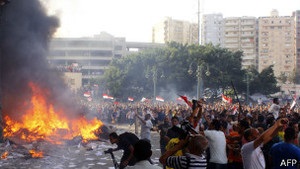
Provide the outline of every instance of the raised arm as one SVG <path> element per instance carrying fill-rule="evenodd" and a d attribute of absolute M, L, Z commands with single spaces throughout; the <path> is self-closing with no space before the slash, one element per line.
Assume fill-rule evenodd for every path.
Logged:
<path fill-rule="evenodd" d="M 280 119 L 275 122 L 273 126 L 272 126 L 263 133 L 256 139 L 254 141 L 254 148 L 257 148 L 259 146 L 263 143 L 264 144 L 270 141 L 278 132 L 284 125 L 288 123 L 288 119 L 286 118 L 282 118 Z"/>

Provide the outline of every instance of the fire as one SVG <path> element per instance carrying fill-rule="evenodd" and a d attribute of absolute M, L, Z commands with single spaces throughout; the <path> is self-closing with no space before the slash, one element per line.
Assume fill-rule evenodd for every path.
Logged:
<path fill-rule="evenodd" d="M 41 151 L 29 150 L 29 154 L 30 152 L 31 157 L 36 158 L 42 158 L 43 156 L 43 152 Z"/>
<path fill-rule="evenodd" d="M 44 140 L 49 141 L 56 144 L 60 144 L 62 140 L 68 140 L 73 138 L 76 136 L 82 136 L 83 140 L 88 140 L 97 139 L 97 136 L 93 133 L 104 124 L 101 121 L 95 118 L 91 121 L 89 121 L 83 117 L 76 119 L 71 120 L 67 118 L 64 115 L 63 111 L 55 111 L 52 103 L 50 104 L 47 100 L 47 90 L 43 90 L 33 83 L 30 83 L 29 85 L 33 93 L 31 97 L 30 102 L 32 108 L 25 110 L 20 122 L 15 121 L 11 117 L 7 116 L 4 117 L 5 124 L 4 133 L 4 137 L 16 137 L 20 138 L 25 141 L 32 142 L 40 139 Z"/>
<path fill-rule="evenodd" d="M 1 155 L 1 159 L 6 159 L 9 153 L 10 152 L 6 151 Z"/>

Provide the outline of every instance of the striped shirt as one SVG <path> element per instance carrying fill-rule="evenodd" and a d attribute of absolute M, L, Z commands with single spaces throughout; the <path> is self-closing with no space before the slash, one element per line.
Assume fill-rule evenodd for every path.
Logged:
<path fill-rule="evenodd" d="M 207 165 L 207 161 L 204 155 L 199 156 L 187 153 L 186 154 L 185 156 L 171 156 L 167 158 L 167 162 L 166 165 L 175 169 L 206 169 Z M 187 158 L 188 157 L 190 158 Z"/>

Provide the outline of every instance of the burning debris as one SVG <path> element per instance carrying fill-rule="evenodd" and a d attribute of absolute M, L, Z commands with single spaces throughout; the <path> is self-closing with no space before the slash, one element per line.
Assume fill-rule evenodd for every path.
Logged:
<path fill-rule="evenodd" d="M 77 145 L 81 145 L 86 150 L 95 150 L 97 146 L 89 146 L 91 141 L 99 143 L 99 140 L 102 135 L 108 135 L 108 130 L 98 118 L 87 119 L 81 111 L 80 106 L 77 105 L 72 93 L 65 84 L 61 74 L 55 70 L 51 69 L 46 58 L 48 50 L 48 42 L 55 30 L 59 26 L 58 18 L 51 16 L 47 16 L 45 11 L 39 0 L 15 0 L 0 7 L 0 64 L 0 102 L 1 110 L 0 114 L 3 120 L 3 134 L 6 141 L 5 145 L 0 145 L 0 167 L 2 164 L 2 160 L 6 160 L 10 158 L 37 159 L 44 159 L 50 157 L 54 157 L 60 160 L 64 160 L 63 156 L 56 154 L 58 153 L 70 156 L 74 153 L 69 151 L 70 147 L 78 149 Z"/>
<path fill-rule="evenodd" d="M 59 25 L 58 19 L 52 16 L 47 16 L 45 11 L 39 0 L 14 0 L 0 9 L 3 17 L 0 29 L 0 67 L 1 93 L 0 97 L 2 105 L 2 115 L 4 122 L 4 136 L 9 139 L 16 138 L 23 141 L 24 143 L 28 143 L 39 140 L 43 140 L 56 144 L 63 144 L 66 140 L 70 140 L 77 136 L 81 136 L 83 141 L 99 139 L 95 132 L 103 125 L 101 121 L 97 119 L 85 119 L 71 92 L 65 84 L 59 73 L 51 69 L 47 62 L 46 57 L 48 50 L 48 43 L 54 31 Z"/>
<path fill-rule="evenodd" d="M 110 144 L 99 140 L 107 138 L 112 129 L 104 125 L 101 121 L 96 118 L 88 118 L 80 111 L 82 110 L 75 100 L 71 92 L 65 84 L 61 74 L 55 70 L 51 69 L 46 58 L 48 50 L 48 42 L 55 30 L 59 26 L 58 18 L 51 16 L 47 16 L 45 11 L 39 0 L 14 0 L 7 4 L 2 5 L 3 0 L 0 0 L 0 79 L 0 103 L 1 109 L 0 114 L 3 121 L 0 125 L 3 129 L 3 133 L 6 143 L 0 143 L 0 168 L 6 169 L 15 168 L 69 168 L 95 167 L 98 168 L 107 164 L 110 159 L 105 157 L 97 158 L 103 155 L 103 151 Z"/>
<path fill-rule="evenodd" d="M 2 159 L 6 159 L 9 153 L 8 151 L 4 151 L 6 152 L 2 153 L 1 158 Z"/>

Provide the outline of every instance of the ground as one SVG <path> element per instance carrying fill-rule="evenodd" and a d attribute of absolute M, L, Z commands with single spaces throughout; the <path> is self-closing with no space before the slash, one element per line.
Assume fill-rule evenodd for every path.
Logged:
<path fill-rule="evenodd" d="M 45 144 L 39 145 L 39 149 L 44 151 L 44 157 L 40 158 L 32 158 L 27 152 L 26 147 L 33 145 L 27 145 L 22 148 L 17 147 L 17 146 L 7 142 L 0 144 L 0 155 L 7 151 L 9 156 L 0 159 L 0 168 L 3 169 L 97 169 L 114 169 L 113 165 L 112 160 L 110 155 L 103 152 L 109 148 L 113 148 L 116 146 L 110 144 L 108 140 L 101 141 L 93 141 L 83 146 L 82 144 L 70 145 L 62 145 L 56 146 Z M 161 165 L 158 160 L 160 156 L 159 141 L 159 133 L 152 131 L 152 139 L 151 141 L 153 154 L 151 158 L 155 165 Z M 135 132 L 133 128 L 130 129 L 128 125 L 114 125 L 117 129 L 117 133 L 121 133 L 127 131 Z M 119 162 L 122 154 L 121 150 L 114 153 L 117 160 Z"/>

